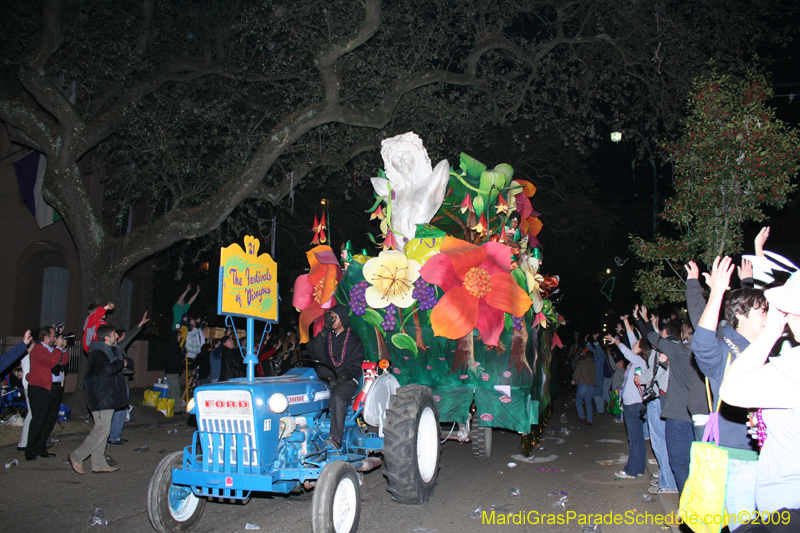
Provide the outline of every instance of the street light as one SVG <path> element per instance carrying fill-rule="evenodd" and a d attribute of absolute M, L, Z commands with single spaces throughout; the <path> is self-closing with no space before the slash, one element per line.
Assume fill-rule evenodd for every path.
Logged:
<path fill-rule="evenodd" d="M 653 192 L 652 196 L 653 200 L 653 237 L 656 238 L 658 231 L 658 221 L 659 199 L 657 176 L 657 173 L 653 154 L 645 137 L 638 130 L 632 130 L 642 139 L 649 155 L 653 173 Z M 610 136 L 612 141 L 616 143 L 621 141 L 622 137 L 622 131 L 613 131 Z"/>

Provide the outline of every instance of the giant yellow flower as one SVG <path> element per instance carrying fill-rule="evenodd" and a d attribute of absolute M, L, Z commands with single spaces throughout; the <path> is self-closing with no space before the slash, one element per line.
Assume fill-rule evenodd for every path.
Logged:
<path fill-rule="evenodd" d="M 362 271 L 365 279 L 371 285 L 366 289 L 365 297 L 368 305 L 373 308 L 384 308 L 391 304 L 401 308 L 407 308 L 415 302 L 412 294 L 414 287 L 414 282 L 419 278 L 420 262 L 407 258 L 402 252 L 394 250 L 384 250 L 375 258 L 370 259 L 364 266 Z"/>

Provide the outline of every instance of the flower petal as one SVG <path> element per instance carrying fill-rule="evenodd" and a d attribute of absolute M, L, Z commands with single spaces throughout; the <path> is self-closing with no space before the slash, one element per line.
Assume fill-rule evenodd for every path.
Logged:
<path fill-rule="evenodd" d="M 439 251 L 448 257 L 459 277 L 463 279 L 471 268 L 481 265 L 486 260 L 486 252 L 483 248 L 453 237 L 446 236 Z"/>
<path fill-rule="evenodd" d="M 306 343 L 310 340 L 308 332 L 310 324 L 315 320 L 324 314 L 325 311 L 316 303 L 313 302 L 305 308 L 301 313 L 299 319 L 300 339 L 300 343 Z"/>
<path fill-rule="evenodd" d="M 313 285 L 308 280 L 309 274 L 303 274 L 295 280 L 293 293 L 292 304 L 295 308 L 302 310 L 304 309 L 313 302 Z"/>
<path fill-rule="evenodd" d="M 425 281 L 438 286 L 446 292 L 458 287 L 463 286 L 463 279 L 458 276 L 450 259 L 444 253 L 438 253 L 427 260 L 425 264 L 420 270 L 420 274 Z"/>
<path fill-rule="evenodd" d="M 371 285 L 365 290 L 365 296 L 366 302 L 372 309 L 386 308 L 391 302 L 388 297 L 384 299 L 384 292 L 381 288 Z"/>
<path fill-rule="evenodd" d="M 482 342 L 488 346 L 497 346 L 500 335 L 504 328 L 505 323 L 503 312 L 489 305 L 484 299 L 480 299 L 479 306 L 479 316 L 476 326 L 480 333 Z"/>
<path fill-rule="evenodd" d="M 511 263 L 511 250 L 509 246 L 498 242 L 489 242 L 482 245 L 482 249 L 486 251 L 487 255 L 486 259 L 480 267 L 485 270 L 490 274 L 494 274 L 500 272 L 509 272 Z"/>
<path fill-rule="evenodd" d="M 532 304 L 531 300 L 526 291 L 518 285 L 510 273 L 503 272 L 492 275 L 491 280 L 492 286 L 491 290 L 484 298 L 487 304 L 495 308 L 511 314 L 516 317 L 520 317 L 529 309 Z"/>
<path fill-rule="evenodd" d="M 453 289 L 447 292 L 434 307 L 431 313 L 430 320 L 434 331 L 434 335 L 451 339 L 460 339 L 472 330 L 478 322 L 479 310 L 477 299 L 473 296 L 462 286 Z"/>

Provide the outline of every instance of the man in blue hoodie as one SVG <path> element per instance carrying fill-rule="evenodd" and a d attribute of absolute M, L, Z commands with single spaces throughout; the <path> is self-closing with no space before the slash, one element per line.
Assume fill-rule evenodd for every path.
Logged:
<path fill-rule="evenodd" d="M 715 408 L 719 397 L 719 388 L 727 368 L 765 328 L 768 306 L 763 291 L 746 288 L 733 291 L 728 300 L 725 310 L 726 325 L 722 328 L 721 335 L 716 335 L 720 311 L 734 266 L 730 257 L 716 258 L 710 274 L 703 274 L 710 289 L 708 301 L 698 323 L 698 327 L 692 339 L 691 346 L 698 367 L 709 380 Z M 734 517 L 743 511 L 752 513 L 756 511 L 755 488 L 758 454 L 755 442 L 748 433 L 746 409 L 732 406 L 722 402 L 719 411 L 719 445 L 729 452 L 729 468 L 726 489 L 726 513 Z M 742 524 L 733 519 L 728 528 L 733 531 Z M 690 291 L 689 282 L 699 284 L 699 280 L 688 279 L 687 284 L 687 296 Z"/>

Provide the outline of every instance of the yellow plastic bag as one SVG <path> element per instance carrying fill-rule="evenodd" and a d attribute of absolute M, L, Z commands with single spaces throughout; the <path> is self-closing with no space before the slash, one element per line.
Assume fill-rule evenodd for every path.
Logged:
<path fill-rule="evenodd" d="M 159 393 L 153 390 L 147 389 L 144 393 L 144 398 L 143 405 L 148 406 L 155 407 L 158 405 L 159 397 Z"/>
<path fill-rule="evenodd" d="M 158 401 L 158 411 L 162 413 L 167 417 L 172 417 L 174 414 L 174 399 L 160 398 Z"/>
<path fill-rule="evenodd" d="M 679 501 L 679 514 L 683 522 L 696 533 L 719 533 L 728 523 L 725 508 L 726 491 L 728 471 L 728 450 L 718 447 L 719 437 L 719 410 L 722 400 L 718 401 L 716 410 L 712 409 L 710 387 L 708 379 L 706 379 L 707 400 L 711 411 L 706 426 L 702 442 L 693 442 L 690 455 L 690 472 Z M 728 366 L 731 358 L 729 354 Z"/>
<path fill-rule="evenodd" d="M 718 533 L 729 523 L 725 518 L 725 503 L 728 466 L 728 452 L 712 443 L 708 442 L 693 442 L 691 450 L 691 458 L 689 475 L 680 498 L 679 513 L 683 522 L 689 526 L 695 533 Z"/>

